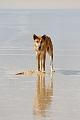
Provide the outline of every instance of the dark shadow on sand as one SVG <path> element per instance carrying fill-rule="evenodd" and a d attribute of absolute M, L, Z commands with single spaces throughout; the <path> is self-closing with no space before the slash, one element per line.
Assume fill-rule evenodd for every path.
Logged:
<path fill-rule="evenodd" d="M 80 75 L 80 70 L 58 70 L 58 72 L 64 75 L 70 75 L 75 76 L 76 75 Z"/>

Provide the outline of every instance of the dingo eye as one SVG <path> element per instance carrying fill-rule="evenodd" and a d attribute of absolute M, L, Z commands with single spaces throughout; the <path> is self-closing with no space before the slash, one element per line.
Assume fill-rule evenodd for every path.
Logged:
<path fill-rule="evenodd" d="M 35 41 L 38 43 L 39 43 L 39 41 Z"/>

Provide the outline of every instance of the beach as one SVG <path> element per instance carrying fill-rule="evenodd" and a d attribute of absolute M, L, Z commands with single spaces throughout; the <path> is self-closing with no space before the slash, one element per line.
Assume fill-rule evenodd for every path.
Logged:
<path fill-rule="evenodd" d="M 0 10 L 0 119 L 3 120 L 54 120 L 79 120 L 80 118 L 80 63 L 79 65 L 80 59 L 80 10 Z M 52 75 L 50 72 L 49 63 L 49 58 L 47 54 L 46 65 L 46 73 L 41 73 L 37 74 L 35 70 L 36 70 L 36 57 L 33 45 L 34 42 L 32 37 L 34 33 L 42 35 L 45 34 L 49 35 L 51 37 L 54 47 L 54 65 L 55 73 L 54 71 Z M 20 72 L 24 72 L 26 74 L 16 75 L 16 74 Z"/>

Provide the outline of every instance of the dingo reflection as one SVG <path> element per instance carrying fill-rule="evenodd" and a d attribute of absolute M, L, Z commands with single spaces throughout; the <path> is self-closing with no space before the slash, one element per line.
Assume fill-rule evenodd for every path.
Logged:
<path fill-rule="evenodd" d="M 45 74 L 38 74 L 37 77 L 38 77 L 36 87 L 36 95 L 34 105 L 34 114 L 40 115 L 43 116 L 45 112 L 48 108 L 52 100 L 51 96 L 53 96 L 53 81 L 51 77 L 51 79 L 48 84 L 49 85 L 46 85 L 45 76 Z"/>

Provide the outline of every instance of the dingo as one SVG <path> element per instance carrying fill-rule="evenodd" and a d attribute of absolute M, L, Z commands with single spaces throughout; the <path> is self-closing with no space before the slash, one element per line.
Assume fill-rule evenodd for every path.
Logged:
<path fill-rule="evenodd" d="M 51 38 L 46 35 L 40 36 L 38 36 L 34 34 L 33 36 L 34 42 L 34 48 L 36 52 L 37 59 L 38 63 L 38 71 L 45 72 L 45 65 L 46 55 L 46 51 L 47 51 L 50 57 L 50 63 L 51 71 L 53 71 L 53 46 L 51 40 Z"/>

